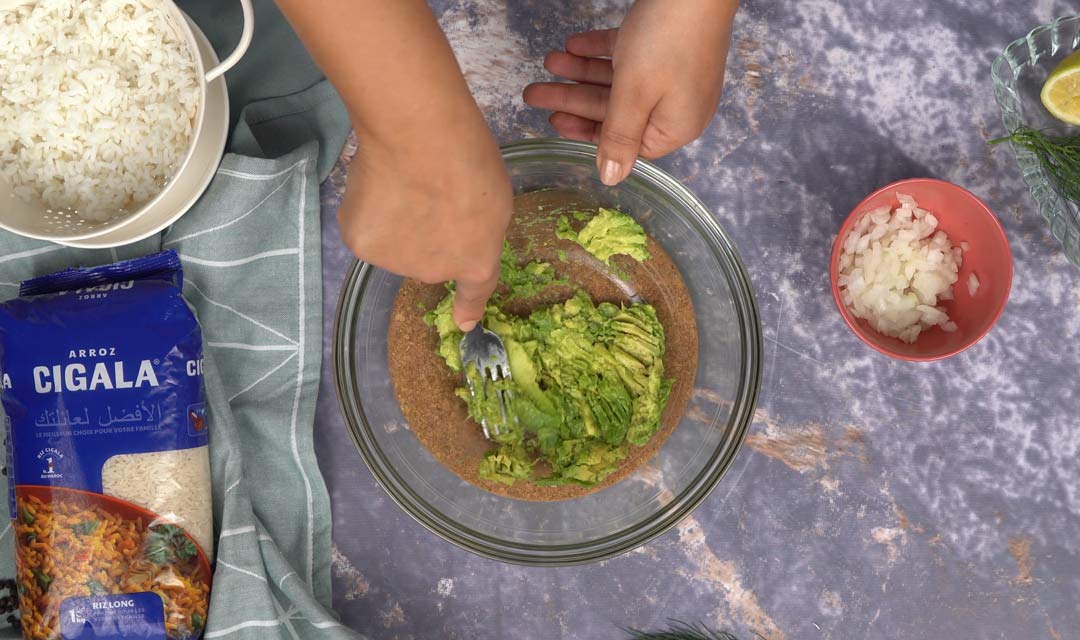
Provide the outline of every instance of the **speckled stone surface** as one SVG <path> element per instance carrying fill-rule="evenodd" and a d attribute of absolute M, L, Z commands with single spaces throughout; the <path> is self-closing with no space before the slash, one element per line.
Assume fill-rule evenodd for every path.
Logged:
<path fill-rule="evenodd" d="M 708 622 L 745 638 L 1080 638 L 1080 272 L 1067 264 L 1038 214 L 1007 149 L 988 150 L 984 140 L 1003 131 L 992 95 L 990 62 L 1010 40 L 1076 6 L 1050 0 L 802 0 L 788 3 L 745 0 L 739 13 L 722 110 L 703 139 L 660 163 L 702 197 L 739 248 L 757 289 L 765 335 L 764 384 L 752 433 L 727 477 L 706 502 L 674 530 L 633 554 L 579 568 L 535 569 L 502 565 L 459 550 L 413 523 L 377 486 L 346 434 L 331 385 L 330 330 L 339 285 L 351 259 L 338 241 L 333 217 L 343 178 L 341 170 L 324 186 L 326 357 L 316 440 L 333 499 L 335 602 L 345 622 L 374 638 L 620 638 L 617 626 L 655 627 L 671 617 Z M 833 232 L 861 197 L 885 183 L 912 176 L 935 176 L 968 186 L 998 213 L 1013 246 L 1016 278 L 1010 303 L 995 330 L 974 349 L 940 364 L 916 365 L 892 361 L 869 350 L 845 327 L 830 298 L 826 266 Z M 442 0 L 433 3 L 490 122 L 502 141 L 549 134 L 544 116 L 524 107 L 519 97 L 523 84 L 542 77 L 541 54 L 576 29 L 616 25 L 626 2 Z"/>

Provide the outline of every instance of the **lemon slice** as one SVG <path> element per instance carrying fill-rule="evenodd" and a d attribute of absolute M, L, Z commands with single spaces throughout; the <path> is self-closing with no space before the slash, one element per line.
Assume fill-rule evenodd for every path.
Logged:
<path fill-rule="evenodd" d="M 1042 103 L 1053 116 L 1067 123 L 1080 126 L 1080 51 L 1076 51 L 1064 59 L 1049 75 L 1043 87 L 1041 94 Z"/>

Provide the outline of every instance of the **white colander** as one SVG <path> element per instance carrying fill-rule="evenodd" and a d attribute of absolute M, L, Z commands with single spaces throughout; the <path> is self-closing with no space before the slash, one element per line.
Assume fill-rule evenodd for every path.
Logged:
<path fill-rule="evenodd" d="M 39 202 L 27 201 L 15 196 L 11 185 L 0 177 L 0 227 L 19 235 L 79 247 L 115 247 L 137 241 L 161 230 L 183 215 L 194 203 L 205 189 L 223 155 L 229 117 L 223 74 L 236 65 L 250 46 L 254 28 L 254 18 L 251 0 L 239 0 L 243 11 L 244 24 L 239 43 L 231 54 L 219 62 L 204 35 L 171 0 L 161 0 L 178 33 L 185 39 L 195 61 L 197 74 L 204 79 L 199 88 L 199 106 L 193 123 L 191 143 L 183 161 L 173 177 L 154 198 L 139 209 L 104 222 L 88 221 L 68 212 L 50 211 Z M 21 0 L 0 0 L 0 10 L 26 2 Z"/>

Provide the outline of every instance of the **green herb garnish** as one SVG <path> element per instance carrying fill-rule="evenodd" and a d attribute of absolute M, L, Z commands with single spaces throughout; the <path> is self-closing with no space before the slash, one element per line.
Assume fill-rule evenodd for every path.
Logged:
<path fill-rule="evenodd" d="M 100 522 L 96 520 L 88 520 L 70 527 L 75 534 L 82 536 L 92 535 L 100 525 Z"/>
<path fill-rule="evenodd" d="M 1006 142 L 1010 142 L 1033 153 L 1039 162 L 1046 177 L 1059 194 L 1075 204 L 1080 205 L 1080 136 L 1054 137 L 1026 125 L 1021 125 L 1011 135 L 989 141 L 990 146 Z"/>
<path fill-rule="evenodd" d="M 653 632 L 647 632 L 635 629 L 624 629 L 631 640 L 739 640 L 728 632 L 715 631 L 700 623 L 690 624 L 675 620 L 670 620 L 668 630 Z"/>
<path fill-rule="evenodd" d="M 25 506 L 23 509 L 22 516 L 23 522 L 28 525 L 33 525 L 35 522 L 35 517 Z"/>
<path fill-rule="evenodd" d="M 36 568 L 32 568 L 31 571 L 34 577 L 42 591 L 47 591 L 53 580 L 51 576 Z"/>
<path fill-rule="evenodd" d="M 28 532 L 24 537 L 26 545 L 38 540 L 36 532 Z"/>
<path fill-rule="evenodd" d="M 191 616 L 191 623 L 194 631 L 201 629 L 204 625 L 203 617 L 197 613 L 193 613 Z"/>
<path fill-rule="evenodd" d="M 85 584 L 90 591 L 91 595 L 108 595 L 108 591 L 104 585 L 98 581 L 94 580 L 90 580 Z"/>
<path fill-rule="evenodd" d="M 181 561 L 192 560 L 198 553 L 197 546 L 188 538 L 180 527 L 169 524 L 164 524 L 153 528 L 147 540 L 144 555 L 151 562 L 159 566 Z"/>

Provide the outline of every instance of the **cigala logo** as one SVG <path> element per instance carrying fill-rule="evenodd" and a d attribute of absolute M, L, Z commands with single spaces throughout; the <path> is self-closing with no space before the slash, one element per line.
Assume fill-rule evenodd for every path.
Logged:
<path fill-rule="evenodd" d="M 36 457 L 42 466 L 41 471 L 41 478 L 55 479 L 64 477 L 57 470 L 64 457 L 63 453 L 57 449 L 52 447 L 42 449 Z"/>
<path fill-rule="evenodd" d="M 64 365 L 42 366 L 33 367 L 34 390 L 39 394 L 87 391 L 94 391 L 100 389 L 127 389 L 159 386 L 159 381 L 153 367 L 155 361 L 143 360 L 138 364 L 133 380 L 130 376 L 132 371 L 121 360 L 110 363 L 101 362 L 91 365 L 85 365 L 81 363 L 71 363 Z"/>

